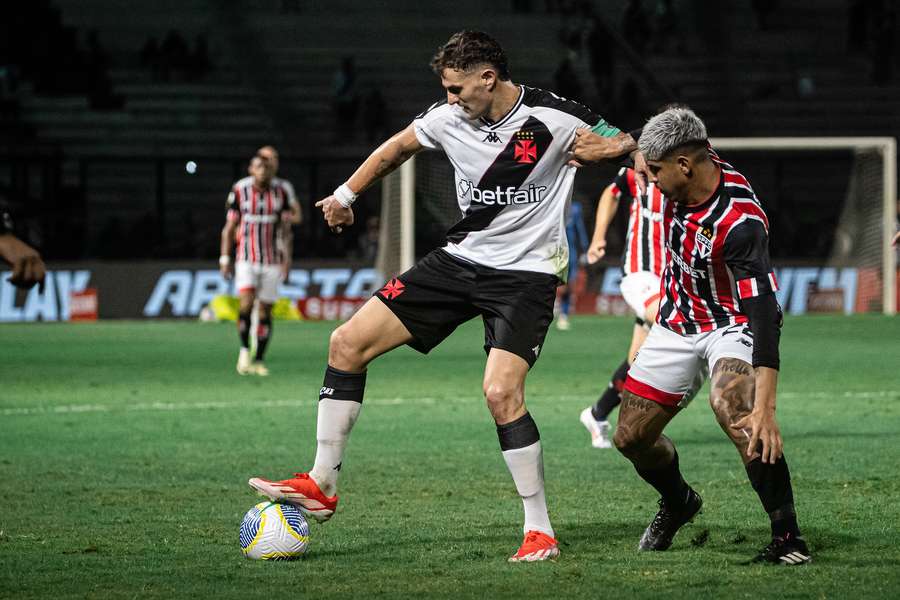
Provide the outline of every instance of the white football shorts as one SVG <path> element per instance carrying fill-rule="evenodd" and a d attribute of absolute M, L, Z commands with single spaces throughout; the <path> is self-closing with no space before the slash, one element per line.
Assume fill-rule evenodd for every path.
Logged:
<path fill-rule="evenodd" d="M 620 290 L 624 299 L 638 317 L 647 322 L 647 306 L 660 297 L 660 278 L 655 274 L 645 271 L 641 271 L 625 275 L 620 282 Z"/>
<path fill-rule="evenodd" d="M 682 336 L 658 324 L 652 328 L 628 372 L 624 388 L 637 395 L 668 406 L 685 407 L 701 387 L 718 360 L 725 358 L 735 358 L 752 365 L 753 344 L 748 324 L 738 324 L 703 333 Z"/>
<path fill-rule="evenodd" d="M 240 261 L 235 264 L 235 286 L 239 294 L 253 289 L 257 298 L 263 303 L 273 304 L 279 299 L 278 290 L 281 279 L 281 265 L 253 263 Z"/>

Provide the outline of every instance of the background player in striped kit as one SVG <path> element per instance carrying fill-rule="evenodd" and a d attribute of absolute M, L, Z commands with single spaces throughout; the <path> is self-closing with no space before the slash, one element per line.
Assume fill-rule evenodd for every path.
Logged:
<path fill-rule="evenodd" d="M 772 541 L 753 561 L 792 565 L 810 562 L 810 554 L 797 523 L 789 471 L 782 453 L 783 443 L 775 415 L 781 312 L 773 292 L 778 289 L 768 256 L 768 220 L 747 180 L 709 149 L 705 125 L 690 109 L 672 108 L 650 119 L 643 129 L 639 143 L 650 170 L 650 178 L 668 198 L 665 222 L 668 261 L 663 272 L 663 294 L 657 321 L 628 372 L 614 440 L 616 447 L 632 462 L 639 475 L 660 493 L 659 511 L 640 539 L 640 550 L 666 550 L 680 527 L 697 515 L 703 500 L 682 478 L 675 444 L 662 433 L 669 421 L 690 401 L 708 371 L 712 372 L 710 402 L 719 424 L 738 450 L 751 483 L 771 521 Z"/>
<path fill-rule="evenodd" d="M 595 264 L 605 255 L 607 231 L 616 213 L 619 201 L 624 197 L 630 204 L 625 248 L 622 259 L 623 278 L 620 284 L 622 295 L 636 316 L 631 343 L 626 358 L 616 369 L 606 389 L 594 404 L 581 412 L 580 420 L 590 433 L 594 448 L 612 448 L 612 443 L 609 429 L 608 416 L 621 400 L 621 393 L 629 366 L 656 319 L 660 295 L 660 276 L 665 259 L 663 212 L 666 200 L 654 183 L 648 184 L 645 192 L 640 190 L 634 169 L 623 167 L 613 182 L 605 188 L 598 203 L 593 236 L 587 254 L 588 264 Z"/>
<path fill-rule="evenodd" d="M 422 149 L 443 150 L 455 168 L 455 190 L 463 218 L 448 231 L 446 245 L 423 258 L 413 268 L 393 279 L 332 335 L 318 410 L 316 458 L 312 470 L 278 482 L 255 477 L 248 484 L 272 500 L 296 503 L 307 514 L 321 521 L 331 518 L 337 506 L 336 488 L 348 437 L 360 413 L 369 362 L 405 343 L 425 354 L 440 343 L 461 323 L 481 316 L 485 330 L 486 363 L 482 387 L 486 403 L 495 422 L 501 452 L 524 506 L 524 540 L 510 562 L 553 559 L 559 552 L 545 500 L 542 450 L 537 426 L 524 405 L 525 376 L 538 358 L 552 317 L 555 290 L 568 268 L 568 244 L 565 236 L 564 213 L 571 196 L 575 173 L 568 151 L 578 129 L 592 130 L 603 136 L 600 154 L 612 159 L 637 148 L 634 140 L 583 106 L 545 91 L 512 83 L 504 51 L 495 40 L 483 32 L 457 32 L 438 51 L 431 64 L 447 94 L 374 151 L 333 195 L 318 202 L 329 226 L 335 229 L 353 224 L 352 204 L 357 195 Z"/>
<path fill-rule="evenodd" d="M 241 375 L 253 374 L 265 376 L 269 373 L 263 361 L 272 331 L 271 307 L 278 298 L 278 285 L 286 275 L 290 253 L 290 225 L 294 215 L 299 215 L 299 206 L 293 194 L 293 188 L 274 177 L 276 166 L 262 155 L 253 156 L 248 170 L 250 174 L 234 184 L 227 200 L 226 222 L 221 235 L 220 269 L 225 277 L 232 277 L 232 244 L 237 240 L 236 258 L 233 272 L 240 302 L 238 325 L 240 348 L 236 370 Z M 251 313 L 257 300 L 259 313 L 255 357 L 250 356 Z"/>

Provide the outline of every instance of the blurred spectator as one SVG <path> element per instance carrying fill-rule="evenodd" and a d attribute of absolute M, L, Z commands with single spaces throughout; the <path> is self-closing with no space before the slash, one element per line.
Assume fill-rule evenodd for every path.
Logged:
<path fill-rule="evenodd" d="M 648 23 L 647 16 L 642 5 L 641 0 L 628 0 L 623 14 L 622 27 L 623 35 L 628 42 L 638 53 L 642 53 L 646 47 L 652 33 Z"/>
<path fill-rule="evenodd" d="M 379 236 L 380 232 L 380 218 L 376 215 L 371 215 L 366 220 L 366 227 L 365 231 L 358 239 L 358 252 L 360 260 L 370 264 L 374 264 L 377 257 Z"/>
<path fill-rule="evenodd" d="M 554 89 L 555 93 L 567 99 L 579 101 L 583 102 L 583 88 L 574 66 L 575 53 L 569 52 L 565 58 L 559 64 L 554 74 Z"/>
<path fill-rule="evenodd" d="M 678 53 L 684 53 L 684 45 L 683 40 L 679 34 L 678 14 L 675 8 L 672 0 L 658 0 L 654 14 L 654 27 L 652 51 L 658 53 L 666 52 L 674 46 Z"/>
<path fill-rule="evenodd" d="M 598 17 L 591 15 L 588 19 L 588 31 L 585 42 L 590 70 L 598 96 L 598 109 L 602 111 L 613 99 L 615 87 L 615 44 L 604 22 Z"/>
<path fill-rule="evenodd" d="M 848 6 L 847 20 L 848 30 L 848 50 L 851 52 L 862 52 L 865 48 L 868 37 L 869 15 L 869 8 L 871 4 L 871 0 L 850 0 Z"/>
<path fill-rule="evenodd" d="M 196 36 L 193 51 L 190 56 L 188 62 L 188 78 L 192 81 L 202 80 L 213 67 L 209 57 L 207 36 L 201 33 Z"/>
<path fill-rule="evenodd" d="M 896 8 L 894 3 L 890 2 L 885 5 L 880 3 L 875 22 L 871 56 L 872 72 L 872 82 L 878 84 L 885 84 L 891 82 L 895 50 L 894 40 L 896 25 Z"/>
<path fill-rule="evenodd" d="M 188 46 L 181 34 L 174 30 L 170 30 L 161 45 L 159 54 L 161 73 L 161 79 L 164 81 L 169 81 L 175 72 L 184 73 L 189 60 Z"/>
<path fill-rule="evenodd" d="M 778 0 L 752 0 L 752 8 L 755 15 L 758 31 L 767 31 L 769 28 L 769 17 L 777 8 Z"/>
<path fill-rule="evenodd" d="M 139 58 L 141 67 L 150 70 L 153 82 L 162 80 L 161 51 L 156 37 L 150 37 L 145 43 L 140 52 Z"/>
<path fill-rule="evenodd" d="M 366 134 L 366 138 L 369 143 L 387 136 L 387 106 L 379 87 L 372 86 L 367 92 L 363 100 L 362 109 L 362 124 Z"/>
<path fill-rule="evenodd" d="M 354 58 L 346 55 L 342 60 L 340 65 L 333 78 L 333 104 L 338 123 L 337 131 L 340 137 L 345 138 L 352 137 L 359 104 L 357 77 Z"/>

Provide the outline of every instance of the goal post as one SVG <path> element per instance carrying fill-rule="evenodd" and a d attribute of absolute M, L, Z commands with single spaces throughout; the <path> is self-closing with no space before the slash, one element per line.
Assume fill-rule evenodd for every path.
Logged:
<path fill-rule="evenodd" d="M 777 264 L 819 265 L 822 271 L 853 271 L 852 298 L 845 302 L 846 312 L 882 312 L 893 316 L 897 309 L 897 265 L 895 249 L 890 245 L 896 229 L 897 207 L 897 169 L 896 140 L 891 137 L 778 137 L 736 138 L 711 138 L 712 146 L 749 178 L 776 230 L 769 239 L 797 238 L 818 254 L 801 255 L 782 244 L 772 259 Z M 456 200 L 456 186 L 452 166 L 441 152 L 418 153 L 383 180 L 379 247 L 376 268 L 387 279 L 411 267 L 415 262 L 417 240 L 423 253 L 439 245 L 444 232 L 461 217 Z M 819 282 L 823 288 L 838 286 L 827 277 Z"/>
<path fill-rule="evenodd" d="M 860 266 L 880 265 L 881 289 L 881 312 L 888 315 L 896 315 L 897 285 L 897 271 L 896 254 L 891 242 L 896 231 L 898 214 L 896 138 L 890 137 L 762 137 L 758 138 L 711 138 L 710 142 L 714 148 L 727 152 L 731 150 L 757 152 L 812 152 L 832 150 L 846 150 L 854 153 L 857 158 L 854 164 L 854 171 L 874 167 L 874 163 L 879 163 L 881 182 L 869 181 L 866 188 L 875 188 L 875 194 L 871 197 L 863 190 L 856 190 L 856 197 L 851 197 L 852 191 L 845 200 L 842 221 L 854 217 L 854 203 L 863 209 L 858 211 L 863 214 L 856 229 L 856 234 L 871 235 L 878 241 L 874 244 L 857 241 L 861 251 L 857 256 Z M 866 154 L 872 154 L 871 160 L 867 161 Z"/>

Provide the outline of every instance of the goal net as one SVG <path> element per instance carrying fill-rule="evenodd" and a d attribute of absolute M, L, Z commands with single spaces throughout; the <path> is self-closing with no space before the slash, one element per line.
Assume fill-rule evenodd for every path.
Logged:
<path fill-rule="evenodd" d="M 770 220 L 770 250 L 781 289 L 778 297 L 787 312 L 796 314 L 810 311 L 895 313 L 898 292 L 896 254 L 890 243 L 897 227 L 896 146 L 894 138 L 881 137 L 837 138 L 721 138 L 710 140 L 718 152 L 749 179 Z M 442 152 L 419 153 L 384 180 L 379 251 L 376 267 L 387 279 L 412 266 L 416 258 L 441 245 L 446 230 L 460 218 L 452 167 Z M 585 205 L 588 229 L 592 230 L 593 208 Z M 597 198 L 601 188 L 580 197 Z M 614 246 L 608 250 L 611 257 L 618 257 Z"/>

